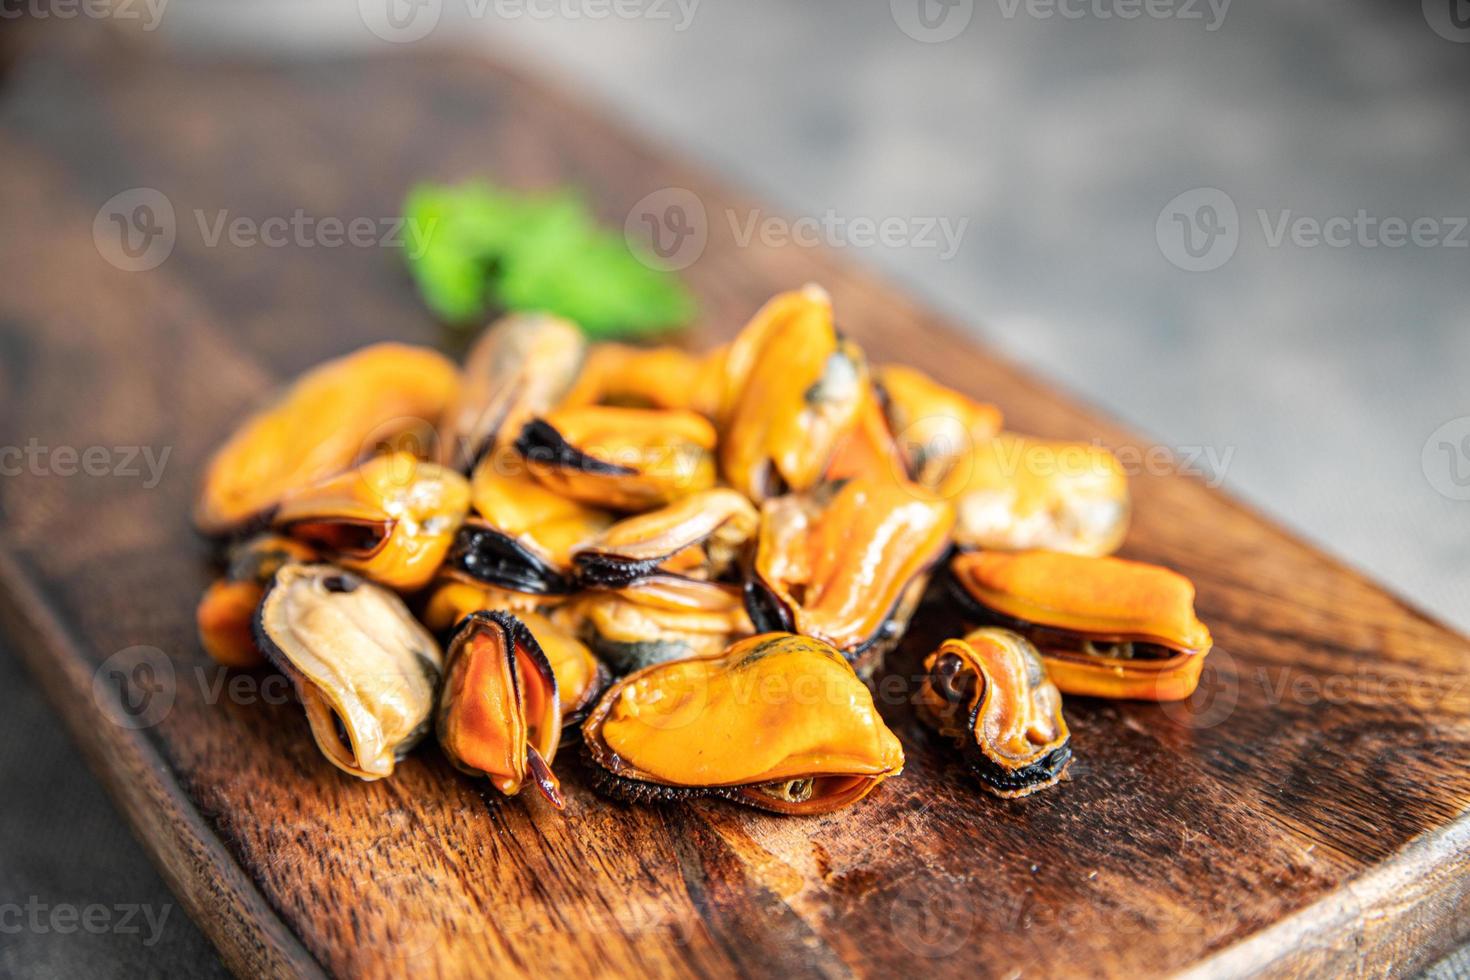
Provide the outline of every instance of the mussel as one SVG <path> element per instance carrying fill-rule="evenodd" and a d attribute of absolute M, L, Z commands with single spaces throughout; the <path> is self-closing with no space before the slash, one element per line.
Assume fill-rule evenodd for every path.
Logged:
<path fill-rule="evenodd" d="M 1126 476 L 1118 459 L 1102 446 L 1034 439 L 1006 433 L 975 446 L 967 472 L 959 472 L 944 492 L 954 495 L 958 516 L 955 538 L 960 547 L 1005 550 L 1041 549 L 1096 556 L 1110 554 L 1121 545 L 1129 522 L 1130 500 Z"/>
<path fill-rule="evenodd" d="M 214 455 L 208 464 L 194 512 L 195 525 L 207 535 L 235 532 L 262 518 L 286 495 L 335 475 L 376 451 L 375 440 L 389 441 L 401 430 L 436 424 L 459 388 L 459 371 L 451 361 L 430 349 L 385 342 L 326 363 L 305 374 L 270 406 L 247 420 Z"/>
<path fill-rule="evenodd" d="M 258 609 L 255 625 L 257 641 L 264 654 L 291 681 L 304 708 L 317 746 L 332 764 L 367 781 L 392 775 L 396 761 L 404 757 L 428 731 L 443 666 L 442 654 L 433 637 L 419 624 L 396 594 L 334 565 L 290 563 L 280 566 Z"/>
<path fill-rule="evenodd" d="M 468 480 L 455 471 L 404 452 L 394 452 L 372 458 L 355 469 L 289 495 L 279 506 L 274 519 L 275 528 L 314 547 L 326 558 L 381 583 L 406 592 L 426 586 L 439 569 L 468 511 L 470 496 Z"/>
<path fill-rule="evenodd" d="M 706 417 L 689 410 L 654 410 L 595 406 L 559 410 L 526 423 L 514 445 L 533 477 L 548 488 L 581 503 L 623 511 L 639 511 L 666 504 L 681 497 L 710 488 L 715 483 L 715 429 Z"/>
<path fill-rule="evenodd" d="M 475 468 L 471 482 L 473 508 L 478 517 L 469 519 L 461 530 L 449 557 L 449 568 L 479 582 L 528 594 L 555 594 L 569 592 L 572 586 L 572 550 L 593 538 L 613 522 L 611 513 L 573 500 L 541 485 L 526 474 L 520 457 L 496 453 L 486 455 Z"/>
<path fill-rule="evenodd" d="M 718 579 L 729 569 L 748 540 L 754 535 L 760 518 L 747 498 L 727 488 L 716 488 L 687 496 L 660 509 L 622 519 L 574 551 L 573 558 L 580 582 L 589 587 L 620 588 L 661 571 L 706 580 Z"/>
<path fill-rule="evenodd" d="M 881 403 L 881 393 L 870 383 L 854 422 L 837 442 L 822 477 L 823 483 L 837 483 L 854 478 L 888 481 L 900 485 L 909 485 L 911 481 Z"/>
<path fill-rule="evenodd" d="M 1038 652 L 1026 639 L 1011 631 L 983 627 L 960 639 L 947 640 L 923 662 L 924 679 L 915 701 L 919 716 L 944 737 L 953 739 L 986 790 L 1003 798 L 1024 797 L 1058 782 L 1073 758 L 1060 693 L 1048 676 Z"/>
<path fill-rule="evenodd" d="M 930 490 L 945 495 L 956 478 L 963 480 L 967 471 L 969 456 L 977 445 L 987 441 L 999 433 L 1003 421 L 999 409 L 987 403 L 978 402 L 959 392 L 939 384 L 919 370 L 901 365 L 887 365 L 877 369 L 875 381 L 886 416 L 911 480 Z"/>
<path fill-rule="evenodd" d="M 584 591 L 555 613 L 557 619 L 568 624 L 616 673 L 625 673 L 656 663 L 718 654 L 736 638 L 753 632 L 738 586 L 658 573 L 621 589 Z"/>
<path fill-rule="evenodd" d="M 614 343 L 604 343 L 592 346 L 576 382 L 560 404 L 561 408 L 600 406 L 664 409 L 693 409 L 699 404 L 701 393 L 708 390 L 707 363 L 697 356 L 675 347 L 643 348 Z"/>
<path fill-rule="evenodd" d="M 859 801 L 887 778 L 903 771 L 903 749 L 877 712 L 870 693 L 837 650 L 813 638 L 775 632 L 738 641 L 719 656 L 652 665 L 613 684 L 589 714 L 582 731 L 598 790 L 617 799 L 644 802 L 710 795 L 784 814 L 822 814 Z"/>
<path fill-rule="evenodd" d="M 471 517 L 462 525 L 446 557 L 443 576 L 516 593 L 529 597 L 546 597 L 567 595 L 574 587 L 573 579 L 561 568 L 549 562 L 540 552 L 519 538 L 509 536 L 491 523 Z"/>
<path fill-rule="evenodd" d="M 448 646 L 445 687 L 437 711 L 436 734 L 446 756 L 461 771 L 488 778 L 501 793 L 514 797 L 528 778 L 558 810 L 564 806 L 559 783 L 550 768 L 561 738 L 561 704 L 554 671 L 532 631 L 516 617 L 499 611 L 480 611 L 466 617 Z"/>
<path fill-rule="evenodd" d="M 836 647 L 867 677 L 901 636 L 925 588 L 931 568 L 945 556 L 954 519 L 953 508 L 945 501 L 887 480 L 854 479 L 840 485 L 825 485 L 810 493 L 775 498 L 764 503 L 753 572 L 746 588 L 748 610 L 758 631 L 784 630 L 814 636 Z"/>
<path fill-rule="evenodd" d="M 275 534 L 261 534 L 237 543 L 231 548 L 225 575 L 211 584 L 201 599 L 196 611 L 196 624 L 201 645 L 212 659 L 224 666 L 244 669 L 258 666 L 266 660 L 255 643 L 253 624 L 256 612 L 267 586 L 279 567 L 289 561 L 313 561 L 316 556 L 312 549 L 300 542 Z"/>
<path fill-rule="evenodd" d="M 564 726 L 580 720 L 591 700 L 606 684 L 609 677 L 607 669 L 577 636 L 574 627 L 563 623 L 563 618 L 543 596 L 530 596 L 472 583 L 443 579 L 436 583 L 426 604 L 422 618 L 425 625 L 438 634 L 449 634 L 469 616 L 481 611 L 497 611 L 512 614 L 528 628 L 537 639 L 557 679 Z"/>
<path fill-rule="evenodd" d="M 522 592 L 471 579 L 446 567 L 427 591 L 427 599 L 424 604 L 422 617 L 424 624 L 437 634 L 446 634 L 470 613 L 481 610 L 503 610 L 521 616 L 528 613 L 546 611 L 565 599 L 565 596 Z"/>
<path fill-rule="evenodd" d="M 490 324 L 467 354 L 462 391 L 446 413 L 440 437 L 440 462 L 467 471 L 497 443 L 503 446 L 516 437 L 527 420 L 552 410 L 575 382 L 582 367 L 586 345 L 581 331 L 572 322 L 544 313 L 512 313 Z"/>
<path fill-rule="evenodd" d="M 564 728 L 580 722 L 594 699 L 607 685 L 610 679 L 609 671 L 556 612 L 546 614 L 526 612 L 517 614 L 517 618 L 529 629 L 540 645 L 556 678 Z"/>
<path fill-rule="evenodd" d="M 831 320 L 831 298 L 821 286 L 811 282 L 802 288 L 779 293 L 766 302 L 743 327 L 734 339 L 714 349 L 710 356 L 716 390 L 710 402 L 714 418 L 722 424 L 728 423 L 751 372 L 773 335 L 790 324 L 793 319 L 815 313 Z"/>
<path fill-rule="evenodd" d="M 1040 650 L 1052 680 L 1064 694 L 1159 701 L 1183 700 L 1193 694 L 1212 641 L 1209 630 L 1194 614 L 1195 586 L 1185 577 L 1163 567 L 1110 557 L 1092 557 L 1053 552 L 1031 551 L 1018 553 L 982 552 L 957 555 L 950 567 L 956 595 L 972 620 L 1011 629 L 1025 636 Z"/>
<path fill-rule="evenodd" d="M 725 379 L 728 407 L 722 420 L 720 458 L 723 473 L 729 484 L 756 502 L 788 492 L 801 492 L 814 486 L 822 477 L 841 438 L 854 425 L 868 395 L 868 369 L 862 351 L 834 328 L 830 298 L 818 287 L 808 287 L 796 293 L 784 294 L 770 301 L 733 342 L 726 358 Z"/>

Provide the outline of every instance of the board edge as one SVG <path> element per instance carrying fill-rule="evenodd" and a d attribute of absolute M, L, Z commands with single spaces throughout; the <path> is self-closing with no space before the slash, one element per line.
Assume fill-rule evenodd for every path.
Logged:
<path fill-rule="evenodd" d="M 173 776 L 175 772 L 144 730 L 125 728 L 110 721 L 96 699 L 101 689 L 93 686 L 94 669 L 54 610 L 45 602 L 20 560 L 0 541 L 0 619 L 7 641 L 63 722 L 90 769 L 127 822 L 134 837 L 189 916 L 211 942 L 231 972 L 238 976 L 325 978 L 320 963 L 279 916 Z"/>

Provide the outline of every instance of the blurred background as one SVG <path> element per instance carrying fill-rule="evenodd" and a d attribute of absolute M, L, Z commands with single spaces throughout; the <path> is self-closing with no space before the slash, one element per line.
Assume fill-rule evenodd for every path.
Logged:
<path fill-rule="evenodd" d="M 815 218 L 823 244 L 896 280 L 998 350 L 1176 451 L 1196 472 L 1462 630 L 1470 630 L 1470 121 L 1470 6 L 1463 1 L 1275 3 L 1215 0 L 461 0 L 133 0 L 141 31 L 202 58 L 390 52 L 421 43 L 479 48 L 592 100 L 672 149 L 700 161 L 787 216 Z M 9 799 L 0 819 L 5 840 L 34 839 L 35 829 L 64 822 L 81 829 L 67 844 L 0 848 L 4 892 L 95 898 L 151 880 L 156 904 L 171 900 L 66 743 L 37 746 L 23 758 L 0 752 Z M 210 948 L 178 911 L 153 949 L 123 936 L 1 936 L 0 971 L 55 976 L 219 971 Z M 23 672 L 10 657 L 0 657 L 0 727 L 50 724 Z M 902 218 L 903 241 L 865 243 L 853 222 Z M 1464 956 L 1437 967 L 1440 976 L 1467 976 Z"/>

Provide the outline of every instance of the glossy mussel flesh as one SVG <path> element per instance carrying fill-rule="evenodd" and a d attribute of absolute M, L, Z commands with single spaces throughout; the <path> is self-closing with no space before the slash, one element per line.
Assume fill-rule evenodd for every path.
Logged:
<path fill-rule="evenodd" d="M 986 790 L 1006 799 L 1025 796 L 1057 783 L 1072 759 L 1068 729 L 1062 713 L 1061 694 L 1049 678 L 1037 650 L 1021 636 L 1006 630 L 987 628 L 945 642 L 924 661 L 924 680 L 917 697 L 918 715 L 943 736 L 954 740 Z"/>
<path fill-rule="evenodd" d="M 558 810 L 564 806 L 559 784 L 550 767 L 562 736 L 561 704 L 554 670 L 532 631 L 516 617 L 504 612 L 480 611 L 466 617 L 448 646 L 445 686 L 439 702 L 436 729 L 441 748 L 456 767 L 473 775 L 485 777 L 504 795 L 515 796 L 529 778 Z"/>
<path fill-rule="evenodd" d="M 1001 550 L 1048 550 L 1095 556 L 1108 555 L 1120 546 L 1127 531 L 1131 507 L 1127 479 L 1119 459 L 1104 447 L 1088 443 L 1068 443 L 1003 433 L 976 446 L 944 490 L 956 503 L 958 518 L 954 539 L 961 548 Z"/>
<path fill-rule="evenodd" d="M 587 345 L 579 328 L 569 321 L 543 313 L 516 313 L 505 316 L 488 326 L 467 355 L 461 392 L 446 411 L 440 437 L 440 461 L 467 472 L 485 453 L 514 439 L 527 420 L 552 410 L 577 379 Z"/>
<path fill-rule="evenodd" d="M 786 492 L 802 492 L 815 486 L 822 478 L 840 442 L 857 421 L 870 393 L 866 361 L 859 347 L 836 332 L 830 299 L 822 289 L 811 287 L 778 296 L 762 308 L 731 345 L 725 360 L 726 403 L 721 420 L 720 456 L 723 474 L 731 486 L 758 502 Z"/>
<path fill-rule="evenodd" d="M 437 573 L 469 509 L 469 484 L 459 473 L 400 451 L 374 457 L 361 466 L 286 497 L 273 519 L 277 530 L 307 544 L 337 564 L 401 591 L 413 591 L 426 585 Z"/>
<path fill-rule="evenodd" d="M 281 565 L 258 610 L 255 628 L 260 649 L 290 679 L 305 709 L 316 744 L 332 764 L 367 781 L 391 775 L 397 762 L 427 733 L 443 666 L 442 654 L 433 637 L 420 625 L 395 593 L 333 565 L 291 563 Z"/>
<path fill-rule="evenodd" d="M 763 634 L 739 641 L 718 657 L 686 660 L 647 667 L 614 684 L 589 714 L 582 731 L 598 789 L 615 798 L 641 802 L 711 795 L 785 814 L 819 814 L 858 802 L 886 778 L 901 773 L 904 753 L 876 710 L 870 693 L 838 651 L 816 639 L 788 634 Z"/>
<path fill-rule="evenodd" d="M 714 484 L 716 431 L 704 416 L 689 410 L 660 410 L 593 406 L 562 409 L 527 422 L 514 444 L 532 477 L 549 489 L 581 503 L 622 511 L 640 511 L 667 504 L 681 497 L 710 488 Z"/>
<path fill-rule="evenodd" d="M 627 673 L 659 662 L 720 654 L 734 639 L 754 633 L 739 586 L 665 574 L 655 574 L 619 589 L 588 589 L 555 612 L 617 673 Z"/>
<path fill-rule="evenodd" d="M 196 624 L 201 645 L 213 660 L 224 666 L 245 669 L 261 665 L 265 660 L 254 639 L 254 618 L 266 589 L 278 569 L 289 561 L 313 561 L 317 557 L 312 549 L 303 543 L 279 535 L 266 533 L 238 542 L 230 549 L 226 573 L 211 584 L 201 598 L 196 611 Z"/>
<path fill-rule="evenodd" d="M 947 553 L 954 516 L 950 503 L 888 479 L 854 479 L 839 485 L 826 485 L 804 495 L 787 495 L 764 503 L 753 573 L 746 588 L 748 610 L 757 629 L 793 631 L 816 637 L 838 648 L 866 677 L 901 636 L 925 588 L 931 568 Z"/>
<path fill-rule="evenodd" d="M 621 520 L 575 550 L 573 557 L 580 583 L 588 587 L 617 588 L 627 586 L 657 573 L 670 573 L 703 580 L 718 579 L 730 569 L 748 540 L 754 535 L 760 518 L 755 509 L 742 495 L 726 488 L 716 488 L 685 497 L 665 507 Z"/>
<path fill-rule="evenodd" d="M 957 555 L 950 567 L 955 595 L 972 620 L 1009 628 L 1027 637 L 1041 652 L 1052 679 L 1064 694 L 1160 701 L 1183 700 L 1193 693 L 1212 642 L 1209 630 L 1194 614 L 1194 585 L 1182 575 L 1158 566 L 1110 557 L 1091 557 L 1055 552 L 1031 551 L 1018 553 L 982 552 Z"/>
<path fill-rule="evenodd" d="M 977 445 L 987 441 L 1000 432 L 1002 415 L 995 406 L 975 401 L 962 393 L 941 385 L 919 370 L 901 365 L 885 365 L 876 372 L 875 383 L 885 415 L 910 479 L 929 490 L 948 496 L 957 482 L 962 482 L 971 464 L 970 457 Z"/>
<path fill-rule="evenodd" d="M 271 405 L 249 418 L 210 459 L 193 513 L 196 526 L 206 534 L 233 533 L 260 521 L 287 495 L 334 476 L 373 454 L 401 432 L 434 426 L 459 389 L 459 372 L 453 363 L 433 350 L 385 342 L 322 364 L 301 377 Z"/>
<path fill-rule="evenodd" d="M 563 616 L 544 597 L 528 596 L 474 583 L 445 579 L 436 584 L 425 605 L 422 621 L 434 632 L 450 636 L 465 619 L 475 613 L 495 611 L 512 614 L 530 630 L 552 667 L 562 708 L 563 727 L 580 720 L 591 701 L 606 685 L 609 675 L 606 668 L 563 620 Z"/>
<path fill-rule="evenodd" d="M 512 453 L 495 452 L 484 456 L 474 470 L 470 485 L 474 514 L 463 524 L 447 557 L 445 573 L 470 581 L 526 595 L 564 595 L 574 588 L 570 553 L 607 527 L 614 520 L 608 512 L 573 500 L 538 483 L 527 474 L 524 461 Z"/>

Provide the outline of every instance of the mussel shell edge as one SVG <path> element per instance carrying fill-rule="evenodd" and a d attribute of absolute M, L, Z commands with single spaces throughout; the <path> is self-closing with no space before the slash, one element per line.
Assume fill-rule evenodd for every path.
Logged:
<path fill-rule="evenodd" d="M 615 476 L 637 475 L 635 469 L 606 461 L 586 453 L 566 440 L 554 426 L 542 419 L 536 418 L 526 423 L 514 443 L 515 451 L 530 464 L 551 466 L 560 469 Z"/>
<path fill-rule="evenodd" d="M 565 594 L 573 592 L 573 585 L 563 573 L 521 542 L 488 525 L 468 522 L 458 531 L 445 560 L 445 566 L 474 580 L 521 593 L 546 595 Z"/>
<path fill-rule="evenodd" d="M 573 559 L 577 580 L 585 587 L 614 589 L 627 587 L 655 573 L 667 556 L 637 560 L 588 551 L 576 554 Z"/>
<path fill-rule="evenodd" d="M 1038 760 L 1019 769 L 1006 769 L 985 755 L 976 743 L 970 741 L 966 746 L 965 755 L 974 774 L 988 791 L 1003 798 L 1020 798 L 1057 783 L 1072 762 L 1073 755 L 1069 741 L 1065 742 Z"/>

